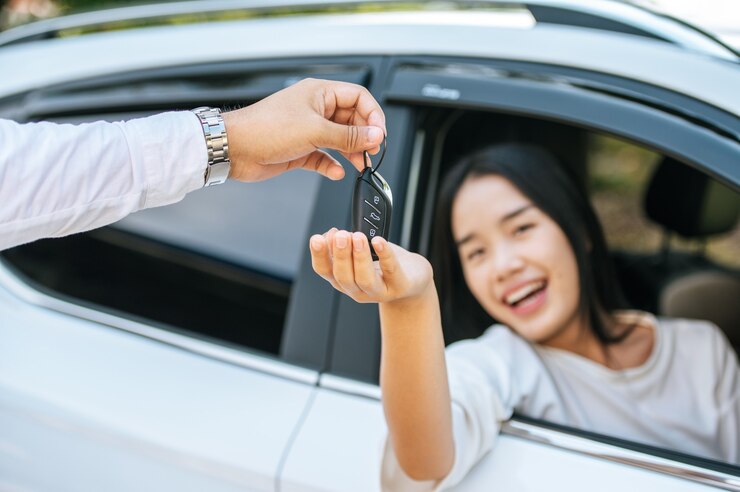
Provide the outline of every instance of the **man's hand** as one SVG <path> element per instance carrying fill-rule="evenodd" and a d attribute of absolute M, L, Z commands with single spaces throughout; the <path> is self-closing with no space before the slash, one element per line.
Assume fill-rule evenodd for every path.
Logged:
<path fill-rule="evenodd" d="M 377 152 L 386 132 L 385 117 L 378 103 L 366 88 L 353 84 L 327 80 L 305 79 L 250 106 L 223 114 L 229 141 L 229 153 L 232 164 L 230 178 L 242 181 L 261 181 L 293 169 L 305 169 L 317 172 L 334 180 L 341 179 L 345 173 L 343 167 L 333 158 L 319 148 L 329 148 L 339 150 L 359 171 L 364 167 L 362 153 L 366 150 L 373 154 Z"/>

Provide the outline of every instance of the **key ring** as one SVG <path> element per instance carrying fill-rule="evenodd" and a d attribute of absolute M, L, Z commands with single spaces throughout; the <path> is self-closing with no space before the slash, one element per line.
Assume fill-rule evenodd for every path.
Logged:
<path fill-rule="evenodd" d="M 370 173 L 376 173 L 383 161 L 387 148 L 387 138 L 388 137 L 384 136 L 382 153 L 381 154 L 377 165 L 373 169 L 372 165 L 372 161 L 369 156 L 367 151 L 363 151 L 363 158 L 365 166 L 365 169 L 370 168 Z M 367 162 L 370 161 L 370 164 Z"/>

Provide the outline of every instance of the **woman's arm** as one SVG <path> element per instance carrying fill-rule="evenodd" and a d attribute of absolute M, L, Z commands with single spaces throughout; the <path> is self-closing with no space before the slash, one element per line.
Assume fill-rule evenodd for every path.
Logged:
<path fill-rule="evenodd" d="M 454 460 L 450 398 L 445 363 L 439 305 L 429 262 L 421 256 L 407 251 L 378 237 L 373 239 L 373 245 L 379 258 L 378 268 L 373 264 L 367 240 L 361 233 L 331 230 L 324 235 L 310 238 L 314 270 L 339 290 L 359 302 L 376 302 L 380 304 L 382 342 L 381 381 L 384 408 L 391 442 L 399 463 L 407 475 L 416 480 L 438 480 L 444 478 L 451 470 Z"/>
<path fill-rule="evenodd" d="M 450 472 L 454 459 L 450 395 L 444 357 L 444 343 L 441 326 L 439 304 L 434 284 L 430 283 L 425 292 L 417 297 L 380 304 L 382 347 L 380 380 L 383 398 L 383 405 L 393 447 L 399 463 L 408 476 L 416 480 L 440 480 Z"/>

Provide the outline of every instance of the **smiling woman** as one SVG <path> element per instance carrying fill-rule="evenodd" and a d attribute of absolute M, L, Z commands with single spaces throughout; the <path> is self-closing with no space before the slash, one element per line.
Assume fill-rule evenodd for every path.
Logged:
<path fill-rule="evenodd" d="M 440 488 L 456 484 L 494 443 L 500 422 L 515 412 L 561 424 L 729 462 L 738 461 L 738 443 L 736 437 L 740 417 L 732 402 L 738 392 L 738 361 L 721 331 L 708 322 L 660 319 L 641 311 L 628 311 L 611 268 L 601 228 L 582 188 L 550 154 L 533 145 L 499 144 L 464 157 L 443 179 L 438 202 L 432 263 L 441 300 L 442 321 L 445 326 L 491 327 L 480 338 L 450 345 L 446 357 L 449 394 L 438 397 L 452 402 L 451 428 L 443 425 L 439 433 L 451 432 L 454 437 L 454 463 L 447 463 L 445 473 L 437 473 L 414 462 L 414 443 L 407 440 L 407 430 L 393 429 L 393 421 L 413 420 L 413 407 L 394 408 L 392 401 L 386 404 L 392 446 L 388 446 L 383 476 L 388 488 L 404 489 L 411 479 L 444 480 Z M 409 392 L 427 392 L 424 381 L 405 381 Z M 401 377 L 384 368 L 384 388 Z M 393 335 L 384 336 L 384 352 L 392 352 Z M 718 367 L 697 369 L 706 360 L 720 361 Z M 425 401 L 422 413 L 435 413 Z M 401 327 L 384 326 L 384 334 Z M 414 372 L 410 361 L 403 371 Z"/>
<path fill-rule="evenodd" d="M 560 424 L 734 463 L 738 461 L 740 415 L 732 403 L 739 390 L 737 358 L 719 328 L 705 321 L 661 319 L 643 311 L 627 311 L 609 264 L 603 233 L 583 189 L 547 151 L 530 144 L 506 143 L 489 147 L 462 158 L 443 179 L 438 203 L 432 264 L 441 299 L 438 303 L 431 272 L 425 259 L 374 237 L 382 275 L 372 267 L 364 235 L 332 230 L 311 240 L 315 270 L 338 289 L 360 302 L 380 302 L 382 338 L 381 385 L 389 436 L 383 468 L 383 482 L 387 489 L 405 490 L 412 485 L 437 489 L 456 485 L 493 446 L 502 423 L 516 413 Z M 475 328 L 490 326 L 481 337 L 452 344 L 443 356 L 442 325 Z M 701 366 L 705 360 L 716 360 L 718 364 Z"/>
<path fill-rule="evenodd" d="M 448 306 L 447 313 L 478 313 L 478 319 L 497 320 L 510 326 L 521 326 L 531 341 L 542 342 L 558 335 L 550 329 L 543 333 L 534 328 L 526 315 L 545 302 L 545 297 L 551 295 L 558 303 L 548 303 L 548 325 L 562 327 L 564 332 L 573 334 L 584 321 L 590 325 L 597 339 L 603 342 L 613 341 L 626 334 L 626 330 L 615 328 L 607 313 L 625 306 L 607 260 L 606 248 L 599 223 L 585 196 L 553 157 L 537 147 L 512 144 L 496 146 L 474 154 L 453 169 L 444 181 L 437 207 L 435 265 L 440 277 L 439 287 L 443 306 Z M 491 267 L 502 279 L 492 292 L 489 279 Z M 522 289 L 535 284 L 545 284 L 531 293 L 525 299 L 519 299 Z M 516 273 L 526 267 L 527 259 L 533 264 L 522 277 Z M 445 325 L 453 325 L 453 320 L 442 311 Z M 475 299 L 466 299 L 468 288 Z M 456 249 L 459 255 L 449 255 Z M 461 290 L 457 285 L 468 285 Z"/>
<path fill-rule="evenodd" d="M 462 158 L 442 180 L 435 223 L 436 236 L 432 262 L 435 281 L 426 259 L 376 237 L 372 240 L 380 261 L 380 271 L 373 267 L 364 235 L 333 230 L 310 240 L 315 270 L 336 288 L 359 302 L 379 302 L 382 334 L 381 385 L 389 435 L 382 476 L 387 489 L 405 490 L 414 483 L 436 489 L 456 485 L 492 447 L 502 422 L 516 413 L 603 434 L 619 435 L 640 443 L 686 451 L 695 455 L 734 463 L 738 461 L 740 414 L 733 402 L 740 390 L 737 358 L 719 328 L 705 321 L 658 319 L 646 312 L 619 310 L 625 306 L 609 263 L 603 234 L 585 193 L 559 162 L 543 149 L 530 144 L 506 143 L 489 147 Z M 452 344 L 443 357 L 442 324 L 477 329 L 493 324 L 481 337 Z M 709 359 L 718 364 L 700 366 Z M 442 300 L 437 301 L 435 282 Z"/>

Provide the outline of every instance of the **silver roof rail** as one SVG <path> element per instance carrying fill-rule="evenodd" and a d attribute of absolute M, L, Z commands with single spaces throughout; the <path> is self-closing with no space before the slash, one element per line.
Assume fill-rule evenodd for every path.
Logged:
<path fill-rule="evenodd" d="M 0 46 L 51 38 L 64 31 L 78 29 L 92 29 L 115 23 L 160 20 L 195 14 L 207 15 L 248 10 L 264 15 L 290 8 L 303 9 L 318 13 L 335 12 L 343 6 L 349 10 L 368 5 L 379 7 L 397 5 L 409 8 L 430 9 L 474 9 L 482 6 L 521 7 L 531 11 L 538 23 L 562 24 L 643 35 L 668 42 L 689 50 L 732 61 L 738 61 L 738 53 L 714 37 L 690 25 L 650 11 L 640 6 L 617 0 L 487 0 L 475 2 L 458 1 L 445 3 L 421 1 L 413 2 L 401 2 L 395 0 L 305 0 L 193 0 L 187 1 L 116 8 L 77 14 L 39 21 L 16 27 L 0 33 Z"/>

